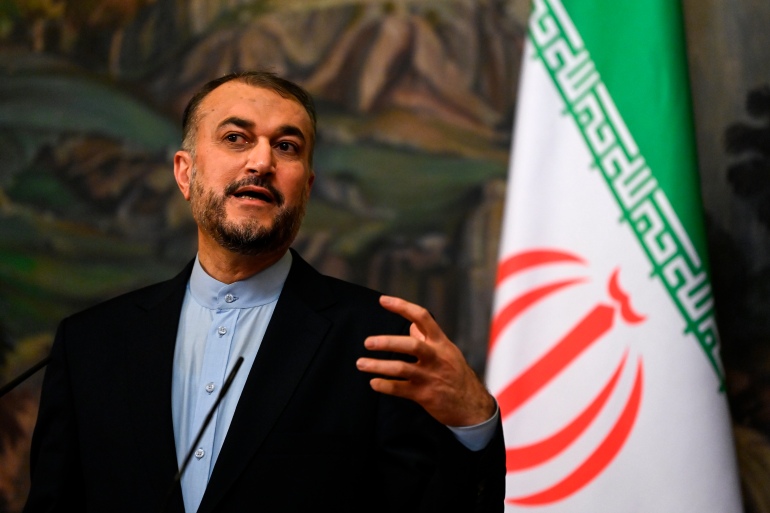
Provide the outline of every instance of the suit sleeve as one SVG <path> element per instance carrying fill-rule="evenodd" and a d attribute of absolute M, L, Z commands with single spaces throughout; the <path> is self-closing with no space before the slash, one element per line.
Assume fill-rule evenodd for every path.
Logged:
<path fill-rule="evenodd" d="M 30 459 L 31 487 L 24 513 L 85 511 L 85 495 L 82 469 L 79 459 L 77 428 L 72 393 L 72 386 L 67 361 L 65 342 L 65 320 L 60 324 L 51 352 L 51 361 L 46 370 L 42 388 L 40 406 L 37 423 L 33 434 Z"/>
<path fill-rule="evenodd" d="M 502 424 L 499 416 L 494 435 L 486 447 L 479 451 L 473 451 L 465 447 L 448 428 L 434 419 L 418 404 L 402 398 L 383 395 L 380 400 L 379 427 L 380 461 L 378 477 L 384 485 L 384 489 L 392 491 L 379 499 L 384 511 L 401 513 L 406 512 L 429 513 L 435 512 L 458 511 L 470 513 L 501 513 L 504 508 L 505 482 L 506 469 Z"/>

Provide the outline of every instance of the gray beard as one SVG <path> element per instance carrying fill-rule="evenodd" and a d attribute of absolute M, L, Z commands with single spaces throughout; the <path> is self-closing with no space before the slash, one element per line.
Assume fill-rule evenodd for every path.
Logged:
<path fill-rule="evenodd" d="M 200 228 L 207 233 L 223 248 L 236 253 L 250 256 L 271 254 L 286 250 L 297 235 L 306 210 L 306 200 L 295 207 L 289 208 L 283 207 L 284 199 L 282 194 L 258 176 L 251 177 L 229 185 L 223 195 L 215 195 L 213 190 L 205 191 L 202 186 L 195 178 L 195 170 L 192 174 L 190 199 L 193 217 Z M 264 187 L 271 191 L 279 208 L 271 228 L 265 227 L 257 219 L 250 219 L 238 224 L 227 221 L 225 201 L 229 194 L 246 184 Z"/>

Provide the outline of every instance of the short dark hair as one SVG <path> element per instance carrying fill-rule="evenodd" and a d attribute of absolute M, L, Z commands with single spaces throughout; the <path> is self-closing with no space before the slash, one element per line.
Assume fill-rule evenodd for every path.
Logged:
<path fill-rule="evenodd" d="M 210 81 L 203 85 L 192 97 L 185 108 L 182 119 L 182 126 L 183 134 L 182 147 L 185 151 L 194 152 L 194 140 L 197 130 L 199 106 L 208 94 L 218 87 L 230 81 L 238 81 L 252 86 L 270 90 L 285 98 L 297 101 L 306 111 L 310 119 L 312 130 L 309 148 L 309 161 L 312 167 L 313 154 L 316 137 L 316 112 L 314 102 L 310 94 L 300 86 L 269 71 L 261 70 L 255 70 L 232 73 Z"/>

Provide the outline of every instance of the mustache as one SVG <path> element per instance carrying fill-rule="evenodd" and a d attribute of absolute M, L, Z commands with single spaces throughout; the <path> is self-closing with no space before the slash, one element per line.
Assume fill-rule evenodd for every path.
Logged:
<path fill-rule="evenodd" d="M 274 199 L 277 206 L 283 206 L 286 197 L 278 190 L 264 177 L 260 175 L 253 175 L 229 184 L 224 191 L 226 196 L 233 195 L 240 187 L 251 186 L 260 187 L 268 190 Z"/>

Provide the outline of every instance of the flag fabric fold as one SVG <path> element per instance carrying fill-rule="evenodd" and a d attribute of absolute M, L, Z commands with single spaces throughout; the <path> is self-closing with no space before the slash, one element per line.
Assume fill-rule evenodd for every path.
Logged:
<path fill-rule="evenodd" d="M 487 384 L 499 403 L 504 424 L 508 465 L 506 511 L 576 512 L 741 512 L 740 494 L 706 259 L 680 4 L 669 0 L 534 0 L 519 90 L 487 367 Z"/>

